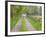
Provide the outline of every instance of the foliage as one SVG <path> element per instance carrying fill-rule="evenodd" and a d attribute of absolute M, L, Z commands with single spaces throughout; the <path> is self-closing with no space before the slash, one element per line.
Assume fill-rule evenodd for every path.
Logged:
<path fill-rule="evenodd" d="M 41 6 L 12 5 L 10 6 L 10 22 L 11 24 L 10 25 L 11 25 L 11 29 L 13 29 L 14 27 L 17 23 L 19 20 L 21 18 L 22 14 L 24 14 L 24 13 L 27 14 L 27 16 L 31 16 L 32 15 L 32 16 L 35 16 L 36 15 L 37 16 L 38 15 L 39 16 L 40 15 L 41 16 L 42 15 L 42 12 L 41 12 Z M 24 21 L 22 22 L 22 30 L 25 30 L 26 29 L 26 25 Z M 31 23 L 35 25 L 35 27 L 37 27 L 37 25 L 35 25 L 36 24 L 35 21 L 33 21 L 33 19 L 32 20 L 30 19 L 30 21 L 32 21 Z M 38 25 L 38 29 L 41 27 L 41 25 Z M 34 23 L 33 22 L 34 22 Z M 35 24 L 34 23 L 35 23 Z M 38 23 L 37 24 L 38 24 Z"/>

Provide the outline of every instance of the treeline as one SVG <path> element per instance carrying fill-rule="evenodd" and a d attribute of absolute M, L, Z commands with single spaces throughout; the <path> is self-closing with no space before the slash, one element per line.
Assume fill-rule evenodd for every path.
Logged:
<path fill-rule="evenodd" d="M 28 15 L 42 15 L 41 8 L 41 6 L 30 6 L 18 5 L 11 5 L 11 17 L 16 16 L 21 16 L 21 14 L 26 13 Z"/>

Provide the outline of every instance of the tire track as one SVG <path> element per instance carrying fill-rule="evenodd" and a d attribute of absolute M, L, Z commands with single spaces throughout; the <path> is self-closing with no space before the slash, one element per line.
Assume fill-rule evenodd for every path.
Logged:
<path fill-rule="evenodd" d="M 11 31 L 14 32 L 18 32 L 21 27 L 22 21 L 22 20 L 21 18 L 15 26 L 13 30 Z"/>
<path fill-rule="evenodd" d="M 36 30 L 29 21 L 25 18 L 26 24 L 28 31 L 35 31 Z"/>

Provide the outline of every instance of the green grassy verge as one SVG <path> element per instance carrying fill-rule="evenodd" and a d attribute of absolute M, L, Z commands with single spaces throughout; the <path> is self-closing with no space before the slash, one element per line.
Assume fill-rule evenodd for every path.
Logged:
<path fill-rule="evenodd" d="M 20 32 L 23 31 L 27 31 L 26 23 L 25 22 L 23 18 L 21 29 L 20 27 Z"/>
<path fill-rule="evenodd" d="M 42 23 L 41 25 L 38 21 L 34 20 L 36 19 L 28 18 L 29 22 L 37 29 L 35 30 L 41 30 L 42 28 Z"/>

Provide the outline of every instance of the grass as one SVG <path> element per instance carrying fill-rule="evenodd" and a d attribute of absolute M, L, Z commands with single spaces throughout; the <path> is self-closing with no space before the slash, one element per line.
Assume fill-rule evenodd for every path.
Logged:
<path fill-rule="evenodd" d="M 23 18 L 21 29 L 20 27 L 20 31 L 27 31 L 26 23 Z"/>
<path fill-rule="evenodd" d="M 16 18 L 10 18 L 10 29 L 12 30 L 17 23 L 19 19 L 20 18 L 14 19 Z"/>
<path fill-rule="evenodd" d="M 34 20 L 36 19 L 28 18 L 29 22 L 37 29 L 35 30 L 41 30 L 42 28 L 42 23 L 41 25 L 38 21 Z"/>

